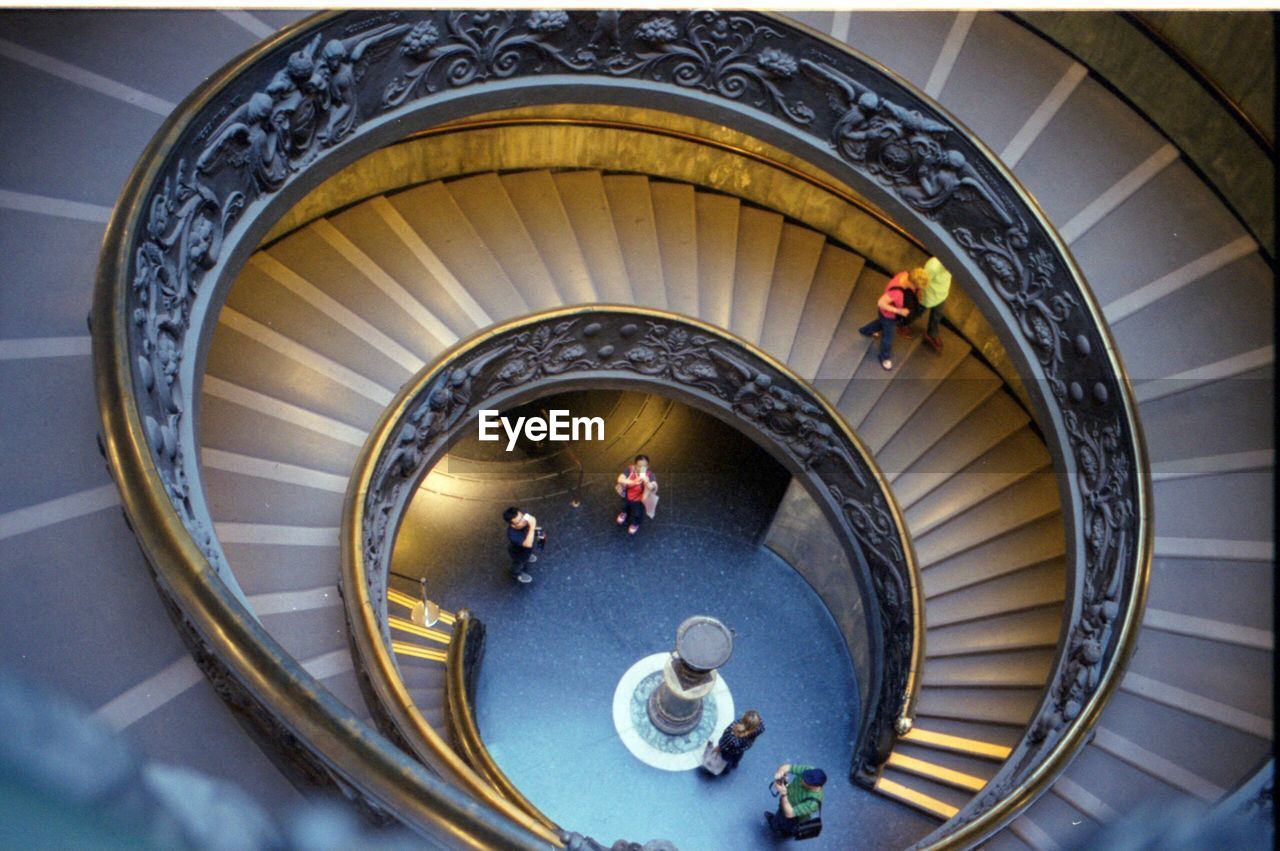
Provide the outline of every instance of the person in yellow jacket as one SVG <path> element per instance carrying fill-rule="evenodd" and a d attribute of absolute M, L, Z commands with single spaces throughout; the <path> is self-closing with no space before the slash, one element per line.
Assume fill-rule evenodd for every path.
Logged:
<path fill-rule="evenodd" d="M 921 307 L 929 309 L 929 316 L 924 340 L 939 354 L 942 350 L 942 342 L 940 336 L 940 324 L 943 317 L 943 306 L 949 294 L 952 276 L 937 257 L 931 257 L 923 267 L 928 279 L 926 284 L 919 292 L 919 302 Z"/>

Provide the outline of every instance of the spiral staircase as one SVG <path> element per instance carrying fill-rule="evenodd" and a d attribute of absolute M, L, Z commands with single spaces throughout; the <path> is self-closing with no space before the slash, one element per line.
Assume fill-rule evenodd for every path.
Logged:
<path fill-rule="evenodd" d="M 854 330 L 870 316 L 888 270 L 874 260 L 888 239 L 923 257 L 906 239 L 877 232 L 862 245 L 838 241 L 763 206 L 686 182 L 596 168 L 492 170 L 385 191 L 298 222 L 255 252 L 231 291 L 210 345 L 199 410 L 203 480 L 219 538 L 250 607 L 273 637 L 356 714 L 368 717 L 353 668 L 337 585 L 339 528 L 347 476 L 369 430 L 402 383 L 451 344 L 497 321 L 566 304 L 630 303 L 687 314 L 727 329 L 809 378 L 874 453 L 904 512 L 923 574 L 927 641 L 914 729 L 899 740 L 876 789 L 943 821 L 993 777 L 1037 707 L 1060 638 L 1065 581 L 1063 522 L 1049 454 L 1027 411 L 985 353 L 948 330 L 942 355 L 900 338 L 889 374 Z M 798 14 L 799 19 L 886 64 L 938 100 L 1005 160 L 1055 223 L 1097 296 L 1136 389 L 1152 467 L 1156 545 L 1146 616 L 1131 666 L 1090 742 L 1052 788 L 991 841 L 993 848 L 1073 845 L 1143 801 L 1189 798 L 1211 805 L 1250 775 L 1271 749 L 1273 274 L 1256 242 L 1162 136 L 1056 48 L 999 14 Z M 5 645 L 10 666 L 89 705 L 149 757 L 233 780 L 278 811 L 300 797 L 230 717 L 181 645 L 152 590 L 145 563 L 117 512 L 120 500 L 94 446 L 97 420 L 85 317 L 104 224 L 124 180 L 164 115 L 204 78 L 297 14 L 8 12 L 0 16 L 5 112 L 38 117 L 0 139 L 0 235 L 12 274 L 0 292 L 5 490 L 0 502 L 0 562 L 6 566 Z M 403 630 L 397 652 L 424 707 L 439 699 L 438 648 L 449 637 Z"/>

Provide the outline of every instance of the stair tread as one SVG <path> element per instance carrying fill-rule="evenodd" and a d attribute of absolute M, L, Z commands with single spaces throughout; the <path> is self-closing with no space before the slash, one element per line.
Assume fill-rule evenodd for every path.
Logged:
<path fill-rule="evenodd" d="M 887 474 L 902 507 L 907 508 L 947 480 L 951 474 L 967 465 L 1029 422 L 1029 416 L 1008 393 L 995 392 L 898 475 L 891 469 Z"/>
<path fill-rule="evenodd" d="M 572 225 L 550 172 L 545 169 L 501 175 L 501 182 L 538 250 L 555 283 L 561 303 L 567 305 L 597 302 L 588 267 Z"/>
<path fill-rule="evenodd" d="M 1049 606 L 1065 599 L 1065 564 L 1063 559 L 1055 559 L 1020 571 L 1014 572 L 974 585 L 944 594 L 932 594 L 928 584 L 927 573 L 924 581 L 928 621 L 932 628 L 989 617 L 999 614 Z"/>
<path fill-rule="evenodd" d="M 926 636 L 926 652 L 930 658 L 974 653 L 995 652 L 1030 647 L 1057 646 L 1061 625 L 1059 619 L 1050 608 L 1046 608 L 990 617 L 978 622 L 941 627 L 929 627 Z"/>
<path fill-rule="evenodd" d="M 922 671 L 923 687 L 949 686 L 984 687 L 1029 686 L 1043 685 L 1050 673 L 1056 654 L 1055 648 L 1017 650 L 1008 652 L 950 657 L 932 657 L 925 660 Z"/>
<path fill-rule="evenodd" d="M 783 225 L 765 310 L 764 326 L 759 341 L 760 347 L 780 361 L 786 361 L 794 344 L 797 330 L 826 239 L 815 231 L 788 223 Z"/>
<path fill-rule="evenodd" d="M 699 316 L 702 320 L 718 327 L 728 329 L 731 323 L 733 288 L 736 269 L 738 231 L 740 218 L 740 203 L 736 198 L 709 192 L 698 192 L 695 198 L 698 267 Z"/>
<path fill-rule="evenodd" d="M 1051 472 L 1033 474 L 958 514 L 915 540 L 918 562 L 925 568 L 991 539 L 1003 533 L 1059 511 L 1059 496 L 1056 476 Z"/>
<path fill-rule="evenodd" d="M 899 739 L 893 749 L 888 764 L 897 770 L 928 778 L 940 783 L 961 789 L 976 792 L 999 770 L 1000 763 L 976 758 L 958 753 L 932 749 Z"/>
<path fill-rule="evenodd" d="M 882 771 L 881 782 L 877 784 L 877 791 L 882 791 L 886 785 L 893 784 L 891 788 L 904 789 L 924 797 L 923 806 L 907 801 L 929 813 L 930 801 L 941 803 L 940 812 L 931 813 L 940 818 L 949 818 L 955 811 L 964 806 L 973 795 L 971 791 L 960 789 L 887 766 Z"/>
<path fill-rule="evenodd" d="M 913 535 L 922 537 L 945 522 L 1036 473 L 1050 469 L 1051 460 L 1042 441 L 1030 428 L 1023 428 L 999 443 L 916 503 L 903 514 Z"/>
<path fill-rule="evenodd" d="M 892 482 L 933 446 L 943 440 L 966 418 L 977 411 L 984 402 L 1000 389 L 1001 383 L 998 377 L 976 357 L 968 355 L 876 453 L 877 463 Z"/>
<path fill-rule="evenodd" d="M 342 234 L 368 256 L 377 258 L 379 265 L 422 303 L 458 337 L 469 335 L 479 327 L 477 320 L 463 309 L 413 249 L 431 251 L 412 236 L 412 230 L 389 202 L 383 198 L 370 203 L 359 204 L 331 216 L 328 221 Z M 415 241 L 414 247 L 405 242 L 406 237 Z"/>
<path fill-rule="evenodd" d="M 493 321 L 502 320 L 528 311 L 529 304 L 515 286 L 474 227 L 441 182 L 433 182 L 388 196 L 388 201 Z"/>
<path fill-rule="evenodd" d="M 1030 720 L 1036 708 L 1042 688 L 1010 689 L 962 688 L 920 689 L 917 705 L 917 716 L 925 715 L 971 722 L 987 722 L 997 724 L 1024 725 Z"/>
<path fill-rule="evenodd" d="M 929 398 L 968 354 L 970 347 L 956 339 L 940 353 L 927 346 L 903 365 L 895 378 L 860 425 L 858 433 L 873 453 L 879 453 L 902 426 Z M 917 328 L 916 333 L 923 334 L 923 328 Z"/>
<path fill-rule="evenodd" d="M 842 315 L 851 297 L 857 280 L 865 263 L 864 257 L 828 243 L 823 248 L 797 328 L 794 341 L 786 362 L 791 369 L 803 378 L 812 379 L 817 375 L 824 356 L 836 333 Z"/>
<path fill-rule="evenodd" d="M 1058 513 L 1026 525 L 942 561 L 931 564 L 926 572 L 925 585 L 931 594 L 940 594 L 1031 567 L 1064 555 L 1066 546 L 1061 514 Z"/>
<path fill-rule="evenodd" d="M 548 309 L 559 305 L 561 300 L 549 271 L 500 179 L 492 172 L 447 181 L 444 186 L 490 253 L 532 310 Z"/>
<path fill-rule="evenodd" d="M 592 280 L 594 293 L 601 302 L 626 304 L 637 303 L 615 227 L 603 182 L 599 173 L 590 171 L 552 173 L 564 209 L 572 225 Z"/>
<path fill-rule="evenodd" d="M 989 777 L 1010 754 L 1012 747 L 989 738 L 976 738 L 944 733 L 935 728 L 927 728 L 918 723 L 907 733 L 899 737 L 895 748 L 914 747 L 922 754 L 940 755 L 962 755 L 969 761 L 976 762 L 997 763 L 987 774 L 980 770 L 969 770 L 959 763 L 950 766 L 981 776 Z M 909 754 L 913 751 L 903 751 Z"/>
<path fill-rule="evenodd" d="M 700 309 L 698 285 L 698 258 L 697 219 L 694 188 L 684 184 L 653 181 L 650 185 L 658 238 L 663 278 L 665 284 L 667 309 L 688 316 L 698 317 Z"/>
<path fill-rule="evenodd" d="M 740 212 L 730 330 L 735 334 L 753 344 L 759 343 L 765 319 L 768 291 L 772 276 L 783 224 L 781 215 L 742 205 Z"/>
<path fill-rule="evenodd" d="M 666 310 L 668 306 L 662 251 L 659 241 L 657 218 L 649 178 L 637 175 L 608 175 L 601 178 L 620 252 L 630 280 L 635 304 Z"/>

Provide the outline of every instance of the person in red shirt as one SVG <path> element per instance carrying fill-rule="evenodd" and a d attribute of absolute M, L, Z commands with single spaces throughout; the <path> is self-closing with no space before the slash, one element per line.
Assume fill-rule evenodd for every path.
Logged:
<path fill-rule="evenodd" d="M 656 491 L 657 487 L 656 477 L 650 468 L 648 456 L 642 454 L 636 456 L 633 464 L 628 467 L 626 471 L 618 476 L 616 488 L 623 501 L 623 506 L 616 519 L 618 526 L 628 522 L 628 534 L 633 535 L 637 533 L 646 511 L 644 502 L 647 496 Z"/>
<path fill-rule="evenodd" d="M 859 329 L 860 334 L 870 337 L 880 336 L 879 357 L 882 367 L 886 370 L 892 369 L 891 353 L 893 340 L 899 318 L 910 316 L 911 310 L 908 302 L 918 301 L 918 293 L 929 279 L 922 267 L 898 273 L 888 283 L 884 292 L 877 302 L 877 317 Z"/>

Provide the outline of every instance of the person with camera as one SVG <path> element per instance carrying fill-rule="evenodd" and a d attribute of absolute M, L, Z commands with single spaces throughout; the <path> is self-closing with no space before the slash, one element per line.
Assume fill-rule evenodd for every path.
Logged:
<path fill-rule="evenodd" d="M 527 565 L 537 561 L 537 556 L 534 552 L 535 545 L 545 539 L 545 532 L 537 527 L 536 517 L 516 507 L 508 507 L 502 515 L 507 524 L 508 551 L 511 561 L 510 571 L 513 579 L 523 584 L 532 583 L 532 577 L 526 570 Z"/>
<path fill-rule="evenodd" d="M 639 530 L 642 520 L 647 515 L 652 517 L 656 509 L 657 497 L 657 483 L 655 475 L 649 467 L 649 457 L 642 454 L 636 456 L 632 465 L 617 477 L 615 490 L 623 500 L 622 508 L 616 519 L 617 525 L 628 524 L 628 535 L 635 535 Z"/>
<path fill-rule="evenodd" d="M 764 816 L 771 830 L 786 836 L 805 838 L 816 833 L 809 833 L 809 825 L 817 826 L 823 799 L 823 787 L 827 779 L 824 770 L 811 766 L 787 763 L 777 768 L 770 791 L 780 799 L 777 812 L 764 811 Z"/>

